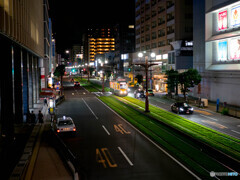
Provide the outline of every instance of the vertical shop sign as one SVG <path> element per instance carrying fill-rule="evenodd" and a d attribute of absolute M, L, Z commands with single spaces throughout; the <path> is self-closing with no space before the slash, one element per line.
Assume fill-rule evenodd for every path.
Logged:
<path fill-rule="evenodd" d="M 240 24 L 240 6 L 236 6 L 238 7 L 235 7 L 231 9 L 231 26 L 235 27 L 233 26 L 239 26 Z"/>
<path fill-rule="evenodd" d="M 218 60 L 227 60 L 227 41 L 222 41 L 218 43 Z"/>
<path fill-rule="evenodd" d="M 227 29 L 227 10 L 225 11 L 219 12 L 218 15 L 218 28 L 219 32 L 221 30 Z"/>

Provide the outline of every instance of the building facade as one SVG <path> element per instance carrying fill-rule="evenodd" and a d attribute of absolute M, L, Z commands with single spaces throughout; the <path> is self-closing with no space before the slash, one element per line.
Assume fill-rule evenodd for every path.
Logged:
<path fill-rule="evenodd" d="M 7 0 L 0 0 L 0 43 L 1 55 L 0 59 L 4 66 L 1 71 L 0 80 L 0 112 L 1 134 L 10 139 L 14 132 L 13 125 L 15 123 L 20 123 L 25 122 L 28 111 L 39 101 L 40 82 L 39 84 L 41 71 L 44 66 L 44 27 L 43 0 L 25 0 L 24 2 Z"/>
<path fill-rule="evenodd" d="M 238 98 L 240 94 L 238 90 L 240 86 L 239 77 L 240 79 L 240 38 L 239 34 L 240 26 L 240 2 L 236 0 L 220 0 L 222 1 L 212 0 L 208 1 L 194 0 L 194 59 L 193 66 L 202 74 L 202 81 L 200 87 L 196 88 L 193 93 L 194 96 L 199 96 L 214 101 L 221 100 L 219 101 L 234 105 L 240 105 Z"/>
<path fill-rule="evenodd" d="M 180 40 L 182 42 L 180 47 L 187 41 L 192 41 L 193 37 L 192 10 L 192 0 L 135 0 L 135 14 L 136 36 L 136 54 L 134 58 L 135 60 L 139 60 L 137 53 L 145 51 L 147 56 L 153 52 L 156 54 L 156 58 L 151 60 L 155 60 L 157 65 L 153 66 L 150 71 L 149 77 L 152 77 L 153 85 L 152 85 L 155 90 L 166 91 L 166 83 L 165 72 L 168 67 L 171 68 L 176 69 L 176 64 L 182 64 L 182 61 L 186 61 L 186 58 L 179 58 L 175 55 L 175 51 L 178 51 L 180 49 L 174 49 L 173 44 L 179 43 Z M 192 61 L 192 58 L 187 57 L 188 61 Z M 169 55 L 171 57 L 169 62 Z M 187 69 L 187 66 L 183 68 Z M 170 66 L 167 64 L 170 63 Z M 171 58 L 173 56 L 175 58 Z"/>

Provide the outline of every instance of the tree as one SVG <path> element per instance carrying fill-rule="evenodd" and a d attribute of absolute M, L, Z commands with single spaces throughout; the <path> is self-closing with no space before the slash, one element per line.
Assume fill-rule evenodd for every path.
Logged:
<path fill-rule="evenodd" d="M 58 66 L 57 66 L 54 72 L 54 76 L 57 76 L 58 78 L 61 77 L 61 82 L 60 87 L 61 85 L 60 92 L 62 95 L 61 89 L 62 91 L 62 76 L 64 75 L 65 71 L 65 65 L 60 65 Z"/>
<path fill-rule="evenodd" d="M 171 70 L 167 70 L 166 73 L 166 74 L 168 77 L 167 81 L 167 85 L 169 93 L 170 93 L 174 92 L 174 88 L 176 88 L 175 94 L 178 95 L 178 84 L 179 80 L 178 79 L 179 75 L 178 71 L 176 71 L 172 69 Z"/>
<path fill-rule="evenodd" d="M 184 95 L 184 99 L 186 99 L 186 93 L 189 92 L 189 88 L 192 87 L 194 87 L 194 85 L 198 85 L 201 81 L 201 76 L 196 69 L 187 69 L 189 70 L 179 74 L 179 82 L 181 86 L 181 91 L 182 91 Z"/>

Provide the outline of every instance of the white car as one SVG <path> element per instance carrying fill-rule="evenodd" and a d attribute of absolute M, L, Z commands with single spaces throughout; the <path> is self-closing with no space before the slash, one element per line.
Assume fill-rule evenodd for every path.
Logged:
<path fill-rule="evenodd" d="M 68 117 L 64 116 L 62 117 L 57 119 L 56 126 L 55 125 L 56 129 L 56 132 L 59 133 L 69 132 L 76 133 L 76 127 L 71 117 Z"/>

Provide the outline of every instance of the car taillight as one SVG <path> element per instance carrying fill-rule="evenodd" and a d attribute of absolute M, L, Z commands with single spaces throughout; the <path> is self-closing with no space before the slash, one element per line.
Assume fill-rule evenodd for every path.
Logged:
<path fill-rule="evenodd" d="M 74 126 L 73 131 L 76 131 L 76 128 Z"/>
<path fill-rule="evenodd" d="M 58 134 L 60 131 L 58 128 L 57 130 Z"/>

